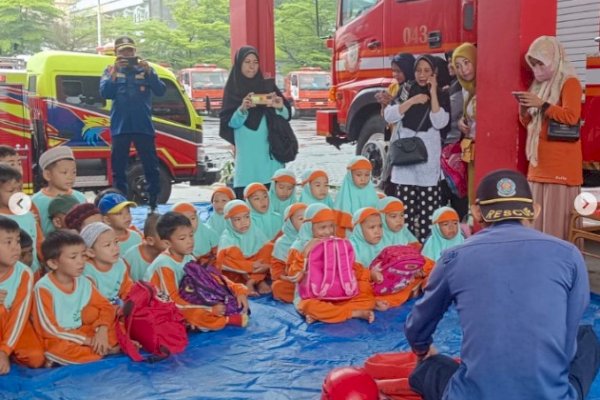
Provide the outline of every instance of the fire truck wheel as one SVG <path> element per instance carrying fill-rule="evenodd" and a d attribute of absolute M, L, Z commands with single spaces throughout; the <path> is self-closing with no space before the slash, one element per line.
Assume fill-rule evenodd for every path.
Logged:
<path fill-rule="evenodd" d="M 366 121 L 362 127 L 359 134 L 357 141 L 356 150 L 356 155 L 362 155 L 362 150 L 365 145 L 370 139 L 372 135 L 378 134 L 385 135 L 385 121 L 379 114 L 375 114 L 370 116 Z"/>
<path fill-rule="evenodd" d="M 143 167 L 141 162 L 137 161 L 132 165 L 127 174 L 128 185 L 130 193 L 128 197 L 133 201 L 139 204 L 148 204 L 148 194 L 146 190 L 146 180 Z M 167 203 L 171 193 L 172 188 L 170 175 L 166 168 L 161 165 L 159 167 L 159 178 L 160 192 L 158 196 L 158 203 L 163 204 Z"/>
<path fill-rule="evenodd" d="M 383 133 L 373 133 L 370 137 L 366 144 L 362 147 L 361 155 L 367 158 L 371 163 L 373 167 L 372 174 L 372 180 L 375 186 L 379 185 L 382 173 L 384 169 L 385 155 L 387 151 Z"/>

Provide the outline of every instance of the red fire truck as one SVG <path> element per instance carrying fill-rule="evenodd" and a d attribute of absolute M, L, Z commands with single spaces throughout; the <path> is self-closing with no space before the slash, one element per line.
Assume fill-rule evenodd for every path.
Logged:
<path fill-rule="evenodd" d="M 205 113 L 215 115 L 221 110 L 223 98 L 223 92 L 228 76 L 227 70 L 218 67 L 214 64 L 196 64 L 191 68 L 181 69 L 177 75 L 179 81 L 183 86 L 195 109 L 199 113 Z"/>
<path fill-rule="evenodd" d="M 317 112 L 317 134 L 326 137 L 328 142 L 338 146 L 343 143 L 356 143 L 356 153 L 366 155 L 374 163 L 374 176 L 382 169 L 386 144 L 384 133 L 385 122 L 380 115 L 380 106 L 374 98 L 375 93 L 388 86 L 391 81 L 390 59 L 397 53 L 406 52 L 417 54 L 429 53 L 440 56 L 464 42 L 477 42 L 477 0 L 375 0 L 345 1 L 339 0 L 335 34 L 327 42 L 327 46 L 332 49 L 332 71 L 333 85 L 330 91 L 330 98 L 336 102 L 336 110 Z M 582 134 L 585 176 L 593 177 L 600 168 L 600 142 L 596 139 L 600 131 L 600 55 L 587 55 L 598 52 L 598 44 L 594 42 L 599 30 L 600 8 L 595 0 L 576 1 L 558 0 L 557 35 L 565 47 L 570 60 L 575 64 L 579 77 L 586 87 Z"/>
<path fill-rule="evenodd" d="M 290 72 L 285 79 L 285 87 L 284 96 L 291 102 L 293 109 L 293 116 L 297 117 L 305 115 L 315 115 L 316 111 L 320 109 L 335 109 L 335 103 L 329 100 L 329 89 L 331 85 L 331 75 L 318 67 L 303 67 L 298 70 Z"/>

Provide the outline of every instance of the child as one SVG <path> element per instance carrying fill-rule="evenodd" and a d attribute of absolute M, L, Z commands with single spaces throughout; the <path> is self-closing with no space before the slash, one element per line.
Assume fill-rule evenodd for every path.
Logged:
<path fill-rule="evenodd" d="M 31 238 L 34 244 L 33 251 L 33 260 L 31 265 L 32 271 L 36 272 L 40 270 L 40 263 L 38 257 L 38 252 L 41 246 L 43 239 L 43 235 L 39 224 L 32 212 L 28 212 L 24 214 L 20 215 L 13 214 L 10 210 L 9 205 L 9 199 L 16 193 L 20 192 L 22 181 L 22 176 L 17 170 L 7 165 L 0 164 L 0 215 L 11 219 L 18 223 L 19 227 L 25 231 Z"/>
<path fill-rule="evenodd" d="M 244 306 L 244 311 L 240 314 L 224 316 L 225 308 L 222 303 L 214 306 L 194 305 L 183 300 L 179 294 L 179 285 L 184 275 L 184 267 L 189 261 L 193 261 L 194 233 L 190 220 L 183 215 L 175 212 L 168 212 L 158 219 L 157 230 L 159 237 L 168 244 L 168 249 L 158 256 L 145 273 L 145 279 L 170 296 L 180 309 L 184 317 L 193 329 L 208 331 L 220 330 L 227 325 L 242 326 L 247 326 L 247 312 L 248 306 L 245 287 L 227 280 L 225 282 L 237 298 L 239 303 Z"/>
<path fill-rule="evenodd" d="M 287 169 L 280 169 L 276 171 L 271 179 L 273 183 L 271 185 L 269 189 L 269 195 L 272 210 L 282 216 L 288 206 L 297 202 L 295 191 L 296 187 L 296 178 L 293 172 Z"/>
<path fill-rule="evenodd" d="M 77 205 L 80 204 L 77 199 L 73 196 L 69 195 L 59 195 L 50 202 L 48 209 L 48 214 L 55 231 L 58 230 L 67 228 L 65 220 L 66 214 L 73 208 Z"/>
<path fill-rule="evenodd" d="M 379 200 L 378 205 L 378 209 L 382 215 L 383 231 L 384 235 L 383 236 L 384 247 L 395 245 L 411 245 L 420 248 L 421 246 L 417 238 L 410 231 L 408 227 L 405 223 L 405 215 L 404 217 L 405 208 L 403 202 L 397 198 L 391 196 L 387 196 Z"/>
<path fill-rule="evenodd" d="M 20 228 L 20 237 L 21 253 L 19 261 L 30 268 L 32 267 L 34 258 L 34 250 L 33 241 L 31 237 L 27 232 Z"/>
<path fill-rule="evenodd" d="M 250 297 L 260 294 L 267 294 L 271 292 L 269 285 L 265 282 L 266 274 L 270 269 L 270 263 L 273 244 L 251 221 L 249 205 L 239 200 L 232 200 L 225 206 L 224 213 L 227 224 L 224 232 L 220 239 L 217 256 L 217 265 L 232 281 L 243 283 L 248 287 Z"/>
<path fill-rule="evenodd" d="M 38 215 L 43 234 L 46 235 L 55 230 L 48 213 L 49 204 L 57 195 L 72 195 L 81 203 L 85 203 L 86 199 L 83 193 L 72 189 L 77 175 L 75 159 L 71 148 L 66 146 L 57 146 L 48 150 L 41 155 L 38 163 L 43 173 L 43 178 L 47 182 L 47 186 L 32 196 L 32 201 L 34 206 L 33 211 Z"/>
<path fill-rule="evenodd" d="M 23 171 L 22 166 L 21 159 L 19 155 L 15 149 L 11 146 L 5 145 L 0 145 L 0 164 L 4 164 L 9 166 L 15 169 L 23 176 Z"/>
<path fill-rule="evenodd" d="M 50 233 L 42 245 L 42 253 L 48 267 L 52 271 L 39 280 L 34 289 L 35 304 L 33 310 L 34 327 L 42 339 L 46 350 L 46 357 L 50 362 L 63 365 L 87 363 L 98 360 L 109 354 L 117 353 L 119 348 L 114 327 L 115 309 L 110 303 L 94 286 L 90 280 L 82 276 L 85 266 L 86 244 L 80 236 L 69 231 L 63 230 Z"/>
<path fill-rule="evenodd" d="M 119 241 L 119 245 L 121 254 L 125 254 L 129 249 L 141 243 L 142 239 L 140 234 L 130 228 L 132 220 L 130 209 L 131 206 L 135 207 L 136 203 L 129 201 L 122 195 L 115 193 L 108 193 L 102 197 L 99 202 L 98 207 L 103 217 L 103 222 L 110 226 L 115 232 Z"/>
<path fill-rule="evenodd" d="M 296 239 L 300 228 L 304 219 L 304 213 L 307 206 L 302 203 L 296 203 L 287 207 L 284 214 L 283 235 L 276 240 L 273 251 L 271 263 L 271 273 L 273 297 L 278 300 L 288 303 L 292 303 L 295 289 L 295 284 L 291 282 L 287 276 L 287 269 L 286 267 L 289 251 L 292 244 Z"/>
<path fill-rule="evenodd" d="M 18 363 L 33 368 L 43 367 L 45 361 L 43 345 L 34 330 L 29 320 L 30 313 L 33 282 L 33 275 L 29 268 L 20 262 L 21 248 L 19 244 L 20 236 L 20 231 L 18 223 L 6 217 L 0 217 L 0 375 L 7 374 L 10 370 L 10 357 Z"/>
<path fill-rule="evenodd" d="M 459 245 L 465 241 L 459 227 L 459 217 L 456 211 L 450 207 L 442 207 L 435 211 L 432 217 L 432 228 L 430 237 L 426 241 L 421 254 L 435 262 L 439 259 L 443 251 L 451 247 Z"/>
<path fill-rule="evenodd" d="M 122 256 L 129 266 L 129 271 L 131 278 L 135 281 L 143 280 L 146 271 L 152 263 L 161 253 L 168 248 L 164 241 L 159 238 L 156 228 L 157 221 L 161 215 L 154 213 L 147 216 L 144 226 L 144 241 L 140 244 L 131 248 Z"/>
<path fill-rule="evenodd" d="M 215 231 L 207 225 L 199 221 L 196 208 L 190 203 L 182 203 L 184 202 L 174 205 L 172 211 L 180 213 L 187 217 L 191 222 L 194 233 L 194 247 L 193 254 L 194 258 L 202 263 L 214 263 L 219 241 L 219 237 Z"/>
<path fill-rule="evenodd" d="M 303 173 L 301 177 L 302 181 L 301 180 L 302 189 L 299 201 L 307 205 L 308 206 L 315 203 L 321 203 L 331 208 L 334 203 L 329 193 L 329 179 L 327 174 L 324 170 L 318 169 L 309 169 Z"/>
<path fill-rule="evenodd" d="M 122 300 L 126 297 L 130 290 L 133 283 L 129 275 L 128 268 L 124 260 L 120 257 L 119 250 L 119 246 L 115 232 L 111 227 L 101 222 L 97 222 L 84 227 L 80 234 L 84 241 L 87 247 L 87 255 L 89 260 L 85 265 L 85 269 L 83 275 L 90 279 L 101 294 L 113 304 L 120 305 Z"/>
<path fill-rule="evenodd" d="M 371 177 L 372 166 L 369 160 L 361 156 L 356 156 L 347 165 L 347 171 L 340 189 L 336 197 L 334 208 L 337 215 L 337 236 L 344 237 L 351 234 L 353 226 L 352 219 L 355 212 L 359 209 L 365 207 L 377 207 L 378 201 L 378 197 L 372 182 Z"/>
<path fill-rule="evenodd" d="M 354 268 L 359 286 L 359 294 L 350 300 L 336 302 L 332 302 L 315 299 L 300 299 L 297 289 L 294 298 L 294 303 L 299 313 L 303 314 L 308 324 L 318 321 L 329 323 L 340 323 L 352 318 L 364 319 L 371 323 L 376 319 L 373 310 L 376 304 L 372 292 L 368 271 L 355 262 Z M 288 274 L 293 282 L 300 282 L 304 277 L 305 260 L 310 251 L 319 240 L 329 238 L 335 234 L 335 212 L 323 204 L 312 204 L 305 209 L 304 220 L 297 238 L 291 246 L 288 259 Z"/>
<path fill-rule="evenodd" d="M 86 226 L 91 224 L 95 222 L 102 222 L 103 220 L 102 216 L 99 209 L 93 204 L 89 203 L 79 204 L 74 207 L 69 211 L 65 217 L 65 224 L 67 229 L 71 229 L 80 232 Z"/>
<path fill-rule="evenodd" d="M 275 240 L 282 228 L 282 220 L 281 216 L 273 211 L 271 207 L 267 188 L 262 183 L 252 183 L 244 189 L 244 197 L 247 203 L 250 207 L 251 213 L 252 224 L 266 235 L 269 240 Z"/>
<path fill-rule="evenodd" d="M 230 201 L 236 199 L 235 192 L 231 188 L 224 186 L 215 188 L 211 200 L 213 208 L 213 212 L 209 218 L 207 223 L 217 234 L 220 237 L 225 229 L 224 209 L 226 204 Z"/>

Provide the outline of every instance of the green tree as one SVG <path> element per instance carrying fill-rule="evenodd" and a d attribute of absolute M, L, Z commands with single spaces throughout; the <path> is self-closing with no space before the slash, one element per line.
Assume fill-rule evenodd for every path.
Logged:
<path fill-rule="evenodd" d="M 62 15 L 61 11 L 55 7 L 53 0 L 0 0 L 0 51 L 3 55 L 26 54 L 32 54 L 40 50 L 47 42 L 50 35 L 50 29 L 54 21 Z"/>
<path fill-rule="evenodd" d="M 95 15 L 76 15 L 66 19 L 61 19 L 54 22 L 50 29 L 50 37 L 46 46 L 51 49 L 72 51 L 95 52 L 97 44 L 97 24 Z"/>

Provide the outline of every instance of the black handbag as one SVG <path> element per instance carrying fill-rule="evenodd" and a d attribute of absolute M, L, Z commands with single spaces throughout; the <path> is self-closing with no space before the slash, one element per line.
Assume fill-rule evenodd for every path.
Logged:
<path fill-rule="evenodd" d="M 425 120 L 429 115 L 429 107 L 416 130 L 416 133 L 414 137 L 400 138 L 391 143 L 389 151 L 390 151 L 390 158 L 392 166 L 403 166 L 424 163 L 428 162 L 428 154 L 426 146 L 422 139 L 417 136 L 419 131 Z"/>
<path fill-rule="evenodd" d="M 268 132 L 268 137 L 269 149 L 271 158 L 276 160 L 283 164 L 294 161 L 298 153 L 299 149 L 298 141 L 289 121 L 273 112 L 272 115 L 267 116 Z"/>
<path fill-rule="evenodd" d="M 574 142 L 580 139 L 580 124 L 572 125 L 562 124 L 558 122 L 553 120 L 549 120 L 548 129 L 548 140 L 553 141 L 563 141 Z"/>

